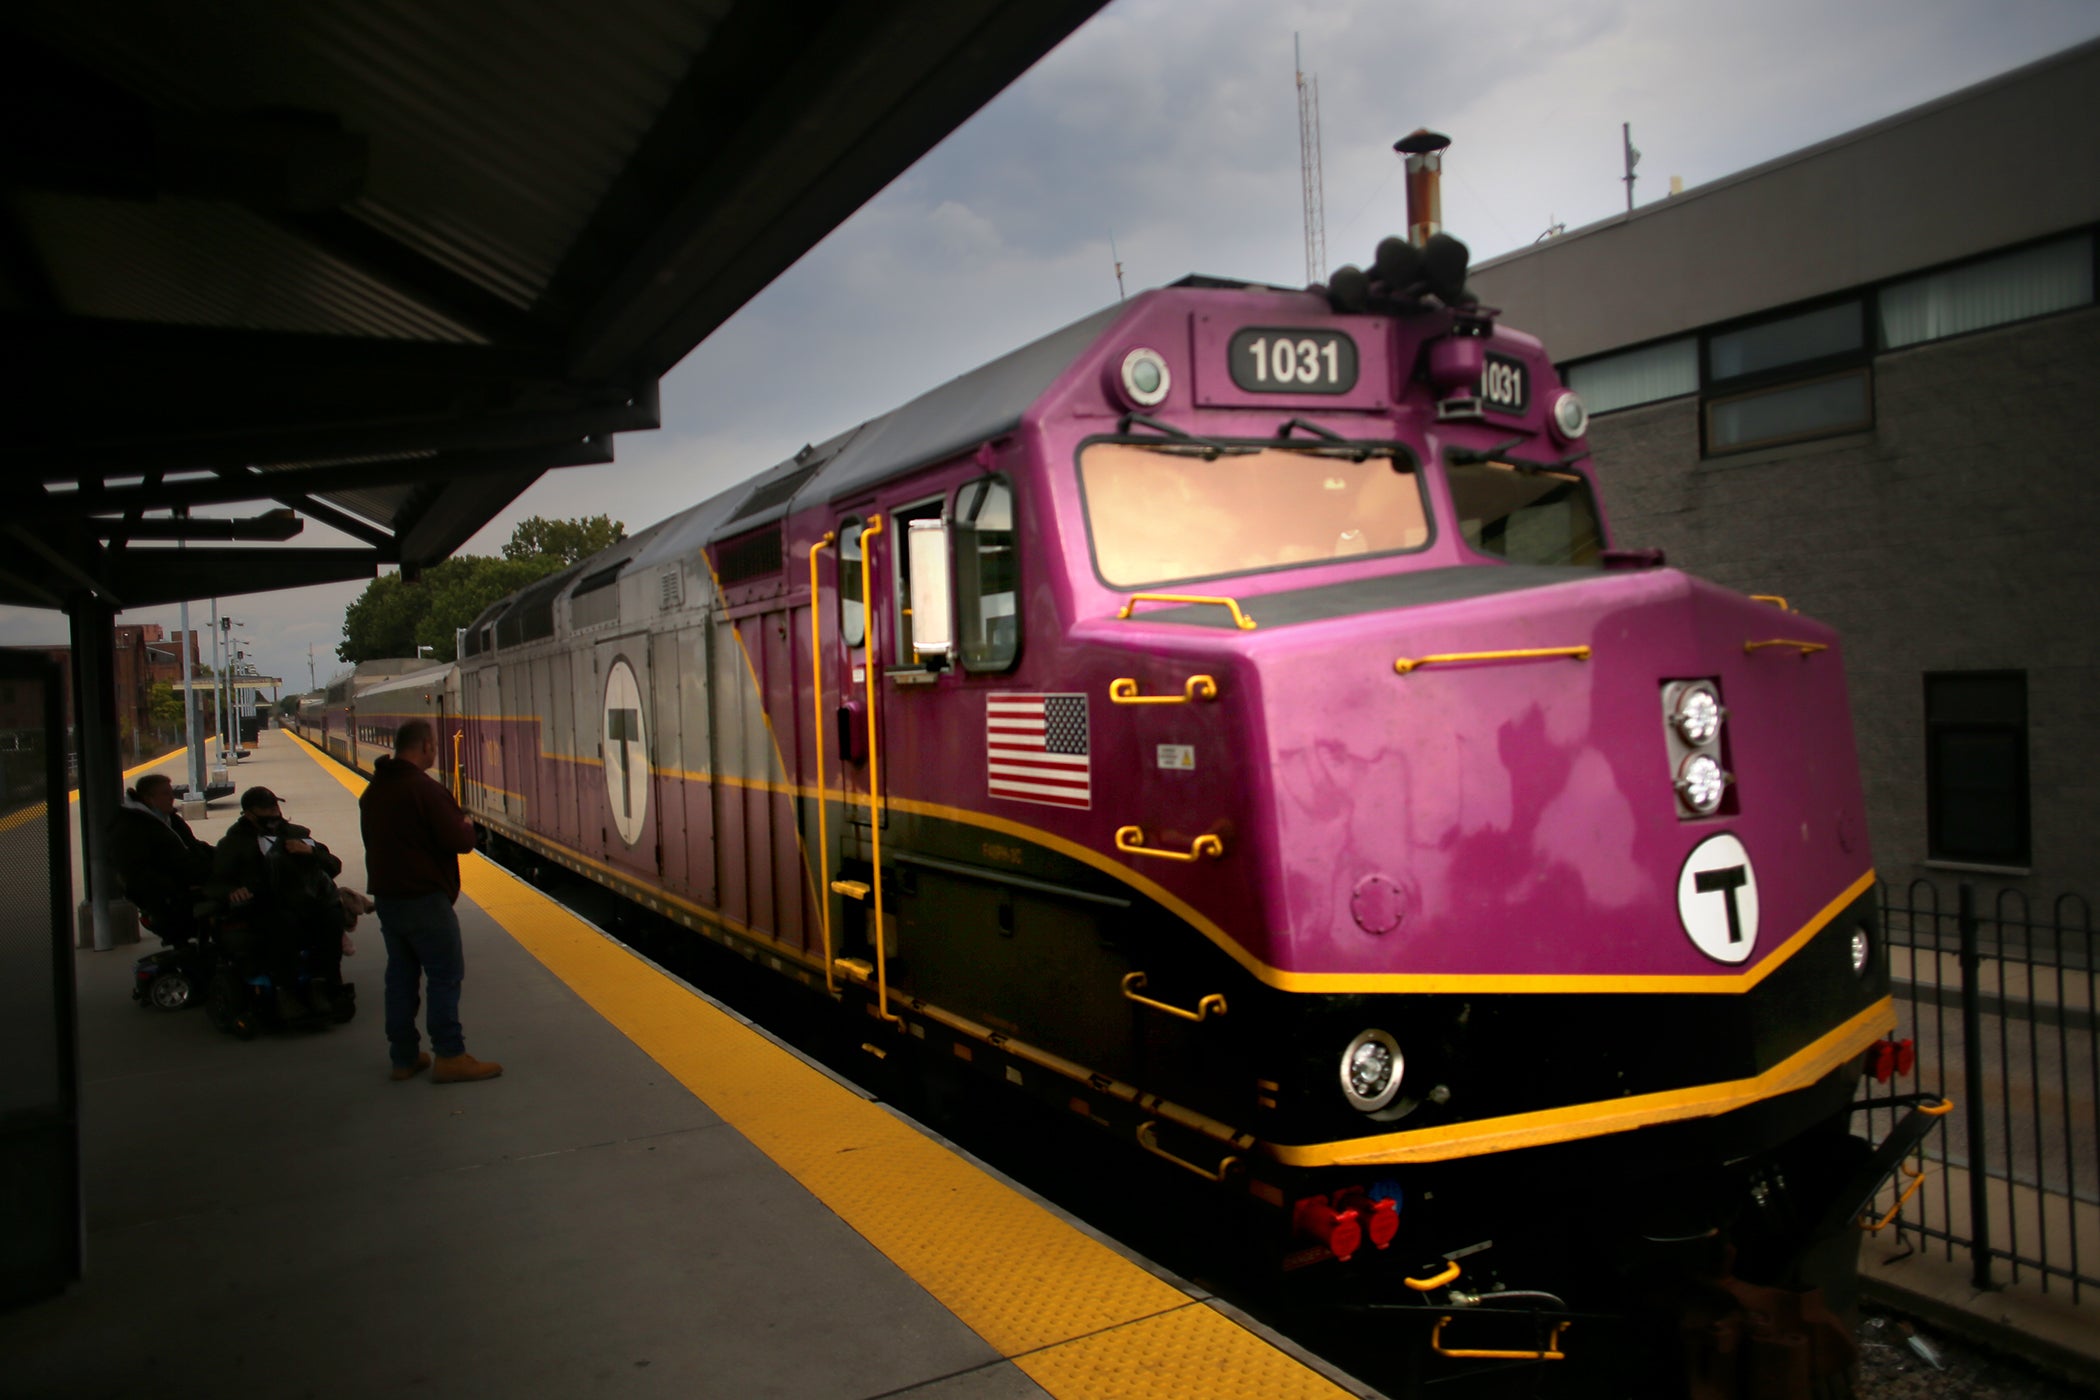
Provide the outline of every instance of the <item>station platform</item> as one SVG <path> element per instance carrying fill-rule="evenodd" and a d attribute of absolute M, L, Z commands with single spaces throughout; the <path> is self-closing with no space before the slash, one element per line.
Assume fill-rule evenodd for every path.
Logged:
<path fill-rule="evenodd" d="M 383 950 L 374 920 L 361 920 L 343 974 L 359 985 L 359 1014 L 349 1025 L 240 1042 L 215 1031 L 202 1011 L 148 1012 L 130 998 L 132 961 L 158 941 L 75 955 L 82 1072 L 86 1278 L 63 1296 L 0 1316 L 0 1394 L 28 1396 L 557 1396 L 912 1397 L 916 1400 L 1259 1395 L 1276 1400 L 1372 1395 L 1208 1296 L 1118 1249 L 779 1044 L 481 857 L 466 858 L 459 910 L 468 958 L 462 1013 L 470 1052 L 505 1065 L 502 1078 L 463 1086 L 391 1081 L 381 1022 Z M 274 730 L 235 771 L 240 788 L 264 783 L 345 862 L 341 884 L 363 888 L 353 773 Z M 223 799 L 195 829 L 216 842 L 239 809 Z"/>

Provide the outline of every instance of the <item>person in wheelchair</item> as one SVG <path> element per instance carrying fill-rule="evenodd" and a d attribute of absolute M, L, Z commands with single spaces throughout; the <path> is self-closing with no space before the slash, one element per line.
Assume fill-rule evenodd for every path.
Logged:
<path fill-rule="evenodd" d="M 214 848 L 197 837 L 178 813 L 171 780 L 163 774 L 148 774 L 128 791 L 109 832 L 113 863 L 126 897 L 137 907 L 146 925 L 170 945 L 197 936 L 202 929 L 196 912 L 213 874 Z"/>
<path fill-rule="evenodd" d="M 343 865 L 307 828 L 285 821 L 278 796 L 265 787 L 252 787 L 241 795 L 242 814 L 216 846 L 211 890 L 226 906 L 222 932 L 228 951 L 245 977 L 265 972 L 275 985 L 277 1014 L 284 1020 L 303 1020 L 316 1015 L 346 1019 L 347 989 L 339 979 L 345 912 L 333 881 Z"/>

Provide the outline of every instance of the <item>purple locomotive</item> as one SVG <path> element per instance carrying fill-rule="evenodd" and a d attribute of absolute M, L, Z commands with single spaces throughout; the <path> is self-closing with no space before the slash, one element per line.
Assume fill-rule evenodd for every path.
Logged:
<path fill-rule="evenodd" d="M 1388 241 L 1376 270 L 1306 292 L 1193 279 L 1138 296 L 990 363 L 491 607 L 466 633 L 455 670 L 374 691 L 348 728 L 370 746 L 407 712 L 439 715 L 469 810 L 495 837 L 570 867 L 846 1003 L 869 1037 L 991 1077 L 1097 1123 L 1248 1211 L 1277 1264 L 1386 1282 L 1433 1319 L 1502 1295 L 1565 1317 L 1618 1311 L 1671 1270 L 1783 1288 L 1850 1284 L 1857 1212 L 1905 1144 L 1872 1155 L 1847 1129 L 1861 1058 L 1894 1027 L 1838 638 L 1779 599 L 1742 597 L 1615 546 L 1584 445 L 1586 414 L 1539 345 L 1463 294 L 1463 248 L 1436 239 L 1422 253 Z M 1557 1356 L 1558 1331 L 1519 1343 L 1511 1355 Z"/>

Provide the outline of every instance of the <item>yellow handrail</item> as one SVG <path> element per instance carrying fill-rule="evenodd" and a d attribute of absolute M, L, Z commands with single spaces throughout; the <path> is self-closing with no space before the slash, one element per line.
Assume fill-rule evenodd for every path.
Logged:
<path fill-rule="evenodd" d="M 1239 630 L 1253 630 L 1257 624 L 1253 619 L 1245 615 L 1235 599 L 1220 596 L 1155 593 L 1139 593 L 1131 595 L 1116 615 L 1121 619 L 1132 618 L 1136 603 L 1143 601 L 1222 606 L 1228 608 Z"/>
<path fill-rule="evenodd" d="M 861 532 L 861 594 L 868 616 L 864 627 L 869 773 L 870 826 L 873 869 L 872 915 L 878 992 L 876 1007 L 878 1018 L 902 1028 L 904 1019 L 890 1012 L 887 1001 L 886 956 L 883 923 L 879 757 L 876 699 L 876 678 L 879 667 L 878 630 L 875 625 L 871 579 L 872 537 L 882 532 L 882 516 L 871 514 Z"/>
<path fill-rule="evenodd" d="M 867 625 L 861 629 L 867 647 L 867 837 L 876 862 L 876 893 L 868 914 L 876 920 L 876 1015 L 902 1029 L 906 1018 L 890 1013 L 890 964 L 882 943 L 882 745 L 876 734 L 876 673 L 880 668 L 880 639 L 876 630 L 876 590 L 867 570 L 877 551 L 868 542 L 882 532 L 882 516 L 871 514 L 861 531 L 861 606 L 867 608 Z"/>
<path fill-rule="evenodd" d="M 453 795 L 456 802 L 463 802 L 463 784 L 461 762 L 461 755 L 464 733 L 463 728 L 455 728 L 453 736 L 453 772 L 454 788 Z"/>
<path fill-rule="evenodd" d="M 1775 638 L 1766 640 L 1746 641 L 1744 647 L 1746 654 L 1753 653 L 1759 649 L 1771 647 L 1797 647 L 1799 655 L 1804 657 L 1812 653 L 1827 650 L 1829 645 L 1792 639 Z"/>
<path fill-rule="evenodd" d="M 1565 1321 L 1555 1324 L 1545 1350 L 1533 1351 L 1446 1348 L 1440 1343 L 1443 1327 L 1454 1319 L 1446 1314 L 1433 1327 L 1430 1345 L 1436 1353 L 1447 1358 L 1548 1361 L 1566 1360 L 1566 1354 L 1560 1350 L 1560 1338 L 1573 1323 Z"/>
<path fill-rule="evenodd" d="M 1927 1173 L 1921 1161 L 1914 1169 L 1909 1163 L 1901 1164 L 1900 1171 L 1910 1179 L 1910 1184 L 1902 1190 L 1889 1211 L 1877 1220 L 1863 1214 L 1858 1223 L 1861 1229 L 1868 1233 L 1878 1233 L 1896 1221 L 1905 1204 L 1922 1187 Z"/>
<path fill-rule="evenodd" d="M 1166 1151 L 1158 1145 L 1154 1131 L 1157 1120 L 1144 1122 L 1136 1129 L 1136 1136 L 1140 1146 L 1146 1151 L 1188 1171 L 1215 1183 L 1222 1183 L 1232 1168 L 1238 1164 L 1239 1158 L 1229 1155 L 1223 1158 L 1215 1171 L 1208 1170 Z"/>
<path fill-rule="evenodd" d="M 1593 649 L 1586 645 L 1565 647 L 1522 649 L 1433 655 L 1416 658 L 1398 658 L 1394 663 L 1394 670 L 1401 676 L 1428 665 L 1498 660 L 1563 657 L 1578 660 L 1588 660 Z"/>
<path fill-rule="evenodd" d="M 1144 696 L 1138 693 L 1139 682 L 1132 678 L 1119 678 L 1111 682 L 1109 694 L 1113 704 L 1128 705 L 1163 705 L 1188 703 L 1198 700 L 1216 700 L 1219 687 L 1210 675 L 1195 675 L 1188 678 L 1183 695 Z"/>
<path fill-rule="evenodd" d="M 1199 1023 L 1212 1013 L 1222 1016 L 1228 1012 L 1224 994 L 1210 994 L 1200 998 L 1195 1012 L 1188 1011 L 1137 994 L 1146 984 L 1146 974 L 1141 971 L 1132 971 L 1121 980 L 1121 993 L 1130 1001 L 1183 1020 Z"/>
<path fill-rule="evenodd" d="M 1783 596 L 1777 595 L 1748 595 L 1752 601 L 1756 601 L 1774 604 L 1783 612 L 1792 611 L 1787 599 Z"/>
<path fill-rule="evenodd" d="M 1116 848 L 1123 853 L 1186 863 L 1194 862 L 1204 858 L 1221 858 L 1224 853 L 1223 843 L 1218 836 L 1207 834 L 1196 837 L 1188 854 L 1143 846 L 1144 834 L 1140 827 L 1133 825 L 1119 827 L 1114 836 Z"/>
<path fill-rule="evenodd" d="M 1434 1276 L 1426 1279 L 1417 1279 L 1410 1277 L 1402 1279 L 1406 1286 L 1412 1290 L 1425 1293 L 1444 1286 L 1456 1280 L 1461 1272 L 1461 1267 L 1456 1261 L 1450 1261 L 1446 1268 Z"/>
<path fill-rule="evenodd" d="M 825 779 L 823 752 L 822 670 L 820 641 L 821 619 L 817 556 L 835 541 L 835 532 L 827 531 L 809 548 L 809 561 L 811 601 L 813 734 L 815 742 L 815 769 L 819 834 L 821 927 L 827 992 L 836 994 L 830 912 L 830 881 L 828 873 L 827 790 Z"/>

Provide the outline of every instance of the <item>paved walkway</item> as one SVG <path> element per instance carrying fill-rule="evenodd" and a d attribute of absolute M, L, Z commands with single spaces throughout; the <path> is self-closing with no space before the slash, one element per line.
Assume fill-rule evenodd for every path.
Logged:
<path fill-rule="evenodd" d="M 0 1396 L 360 1396 L 401 1391 L 447 1396 L 909 1397 L 913 1400 L 1022 1400 L 1026 1397 L 1251 1395 L 1328 1400 L 1365 1392 L 1311 1368 L 1205 1296 L 1150 1272 L 716 1008 L 492 865 L 473 859 L 460 909 L 469 969 L 462 1012 L 471 1051 L 507 1066 L 502 1079 L 462 1087 L 390 1082 L 379 1020 L 382 956 L 368 920 L 344 969 L 364 996 L 350 1025 L 242 1043 L 216 1033 L 200 1012 L 151 1013 L 128 998 L 134 947 L 76 955 L 83 1075 L 87 1280 L 63 1297 L 0 1317 Z M 266 784 L 345 861 L 345 882 L 363 882 L 349 775 L 271 732 L 239 778 Z M 217 811 L 199 834 L 215 840 L 228 816 Z"/>

